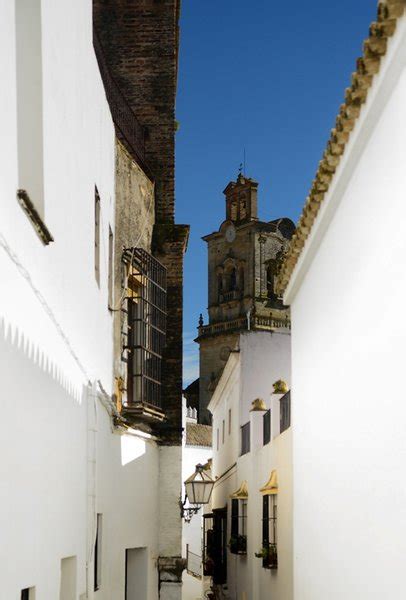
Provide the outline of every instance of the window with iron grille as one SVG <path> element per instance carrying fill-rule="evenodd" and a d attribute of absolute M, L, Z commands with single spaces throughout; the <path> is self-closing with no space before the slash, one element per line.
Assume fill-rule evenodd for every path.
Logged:
<path fill-rule="evenodd" d="M 241 455 L 243 455 L 249 452 L 250 450 L 250 424 L 249 422 L 247 423 L 241 427 Z"/>
<path fill-rule="evenodd" d="M 291 409 L 290 390 L 280 400 L 280 433 L 281 433 L 290 427 L 291 417 Z"/>
<path fill-rule="evenodd" d="M 212 576 L 214 571 L 214 556 L 215 554 L 213 545 L 214 541 L 213 532 L 213 513 L 203 515 L 203 546 L 202 550 L 203 574 L 206 576 Z"/>
<path fill-rule="evenodd" d="M 231 533 L 229 545 L 231 554 L 247 554 L 247 500 L 245 499 L 232 498 L 231 503 Z"/>
<path fill-rule="evenodd" d="M 264 414 L 263 417 L 263 445 L 265 445 L 269 443 L 271 438 L 271 412 L 269 408 Z"/>
<path fill-rule="evenodd" d="M 262 531 L 262 563 L 264 568 L 276 569 L 278 565 L 277 548 L 277 494 L 263 495 L 263 508 Z"/>
<path fill-rule="evenodd" d="M 123 334 L 124 338 L 123 359 L 127 364 L 127 407 L 131 408 L 141 404 L 149 405 L 154 408 L 161 410 L 162 358 L 165 343 L 166 327 L 166 270 L 164 266 L 146 251 L 140 248 L 124 249 L 123 260 L 126 269 L 125 286 L 125 298 L 124 311 L 126 315 Z"/>

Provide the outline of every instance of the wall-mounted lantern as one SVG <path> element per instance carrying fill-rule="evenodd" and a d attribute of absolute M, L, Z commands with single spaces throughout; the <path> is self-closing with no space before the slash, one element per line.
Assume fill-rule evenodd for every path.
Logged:
<path fill-rule="evenodd" d="M 181 510 L 181 517 L 189 522 L 193 514 L 197 513 L 201 505 L 209 503 L 215 482 L 205 470 L 203 464 L 198 464 L 194 473 L 184 482 L 185 488 L 185 498 L 183 502 L 180 502 Z M 191 506 L 185 507 L 187 500 Z"/>

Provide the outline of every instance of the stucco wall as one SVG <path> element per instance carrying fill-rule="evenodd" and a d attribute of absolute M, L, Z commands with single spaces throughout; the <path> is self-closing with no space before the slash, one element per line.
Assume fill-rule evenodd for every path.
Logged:
<path fill-rule="evenodd" d="M 290 384 L 290 336 L 282 333 L 246 332 L 240 336 L 240 353 L 231 355 L 211 401 L 210 408 L 213 414 L 213 476 L 222 478 L 214 485 L 212 508 L 228 507 L 228 524 L 227 537 L 229 541 L 231 528 L 231 506 L 230 495 L 238 489 L 243 481 L 247 481 L 249 494 L 247 520 L 247 552 L 246 556 L 227 553 L 227 583 L 230 596 L 236 600 L 264 600 L 270 597 L 280 600 L 291 600 L 293 596 L 292 537 L 292 473 L 291 428 L 280 434 L 279 419 L 279 403 L 281 396 L 271 394 L 273 382 L 281 378 Z M 273 469 L 277 471 L 279 488 L 278 499 L 278 571 L 271 571 L 263 568 L 261 559 L 255 558 L 255 552 L 260 552 L 262 545 L 262 497 L 259 490 L 268 480 Z M 263 446 L 263 411 L 250 412 L 252 400 L 259 397 L 263 399 L 267 408 L 271 409 L 271 442 Z M 240 436 L 240 426 L 250 422 L 251 447 L 249 452 L 241 457 Z M 225 420 L 225 439 L 222 443 L 222 425 Z M 230 434 L 228 424 L 229 410 L 231 410 L 231 423 Z M 219 432 L 219 448 L 217 451 L 217 428 Z"/>
<path fill-rule="evenodd" d="M 183 398 L 183 427 L 182 456 L 182 483 L 194 472 L 197 464 L 205 464 L 212 455 L 212 447 L 186 445 L 186 400 Z M 182 554 L 186 559 L 186 546 L 188 545 L 191 552 L 201 557 L 202 555 L 202 515 L 206 506 L 200 508 L 198 513 L 194 515 L 188 523 L 184 519 L 182 525 Z M 190 574 L 185 570 L 183 573 L 182 600 L 195 600 L 202 597 L 202 581 Z M 184 486 L 182 484 L 182 501 L 185 499 L 185 493 Z"/>
<path fill-rule="evenodd" d="M 157 517 L 159 452 L 153 441 L 114 433 L 102 399 L 112 392 L 113 336 L 112 315 L 108 309 L 108 253 L 109 231 L 115 227 L 115 134 L 92 46 L 92 3 L 79 1 L 55 3 L 45 0 L 41 3 L 42 26 L 44 179 L 43 217 L 55 241 L 44 247 L 16 199 L 18 180 L 16 117 L 15 28 L 14 1 L 3 2 L 0 41 L 3 58 L 3 88 L 8 91 L 0 96 L 2 176 L 0 180 L 0 272 L 3 290 L 0 296 L 0 372 L 2 387 L 3 430 L 0 439 L 1 466 L 0 491 L 0 564 L 8 566 L 2 570 L 0 597 L 19 600 L 23 588 L 35 587 L 37 600 L 54 600 L 60 597 L 61 559 L 76 556 L 77 582 L 75 597 L 93 597 L 94 524 L 97 511 L 103 515 L 101 587 L 94 597 L 103 600 L 124 596 L 125 548 L 148 548 L 148 600 L 158 598 L 157 564 L 159 523 Z M 95 279 L 94 250 L 95 228 L 95 184 L 100 194 L 100 287 Z M 180 525 L 177 541 L 180 555 Z"/>
<path fill-rule="evenodd" d="M 123 324 L 123 314 L 120 310 L 123 304 L 123 264 L 121 260 L 123 248 L 142 248 L 151 253 L 152 233 L 155 219 L 154 188 L 153 184 L 119 141 L 117 139 L 115 157 L 115 218 L 116 224 L 114 246 L 115 257 L 114 270 L 114 285 L 113 308 L 115 312 L 114 317 L 114 356 L 115 360 L 114 371 L 115 376 L 125 378 L 125 365 L 121 357 L 123 341 L 121 337 L 121 332 Z"/>
<path fill-rule="evenodd" d="M 292 285 L 288 300 L 292 302 L 292 364 L 295 401 L 291 408 L 293 421 L 295 590 L 295 600 L 352 600 L 360 597 L 376 600 L 386 597 L 400 600 L 406 593 L 403 559 L 406 549 L 406 489 L 404 485 L 406 408 L 396 384 L 404 369 L 406 322 L 402 309 L 406 292 L 405 254 L 406 122 L 406 20 L 403 16 L 372 87 L 325 203 L 325 207 L 308 243 L 307 255 Z"/>

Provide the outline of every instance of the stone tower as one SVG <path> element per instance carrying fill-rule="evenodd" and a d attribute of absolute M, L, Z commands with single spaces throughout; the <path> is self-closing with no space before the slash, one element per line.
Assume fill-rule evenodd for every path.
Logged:
<path fill-rule="evenodd" d="M 208 302 L 209 324 L 204 325 L 201 318 L 199 324 L 197 341 L 200 347 L 199 404 L 199 421 L 203 423 L 209 422 L 210 416 L 206 408 L 231 351 L 238 350 L 237 346 L 240 332 L 247 329 L 266 330 L 271 332 L 277 328 L 290 328 L 289 310 L 274 291 L 274 279 L 277 267 L 294 231 L 294 223 L 289 219 L 283 218 L 268 222 L 259 221 L 257 214 L 257 193 L 258 183 L 240 173 L 235 181 L 231 181 L 224 190 L 226 207 L 226 220 L 220 225 L 219 230 L 208 235 L 202 239 L 208 243 Z"/>

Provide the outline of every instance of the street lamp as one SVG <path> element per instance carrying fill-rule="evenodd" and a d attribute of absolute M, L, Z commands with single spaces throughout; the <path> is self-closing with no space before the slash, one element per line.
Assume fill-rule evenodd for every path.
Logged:
<path fill-rule="evenodd" d="M 185 487 L 185 501 L 180 502 L 181 508 L 181 515 L 186 521 L 190 521 L 192 515 L 198 512 L 200 505 L 209 503 L 215 481 L 205 472 L 203 464 L 197 464 L 195 471 L 184 483 Z M 184 507 L 188 499 L 190 504 L 194 506 Z"/>

